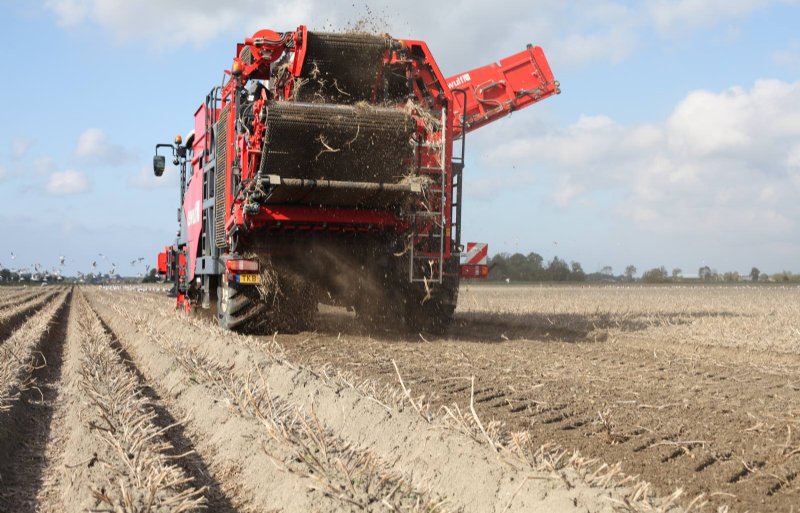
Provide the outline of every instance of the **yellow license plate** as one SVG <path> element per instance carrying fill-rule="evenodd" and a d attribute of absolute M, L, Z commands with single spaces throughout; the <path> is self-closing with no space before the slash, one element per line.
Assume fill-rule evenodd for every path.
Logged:
<path fill-rule="evenodd" d="M 238 282 L 242 284 L 260 284 L 260 275 L 256 274 L 242 274 L 238 276 Z"/>

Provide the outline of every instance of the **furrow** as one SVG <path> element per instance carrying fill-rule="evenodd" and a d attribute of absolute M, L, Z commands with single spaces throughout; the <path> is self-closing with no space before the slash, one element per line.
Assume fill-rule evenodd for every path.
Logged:
<path fill-rule="evenodd" d="M 58 297 L 54 299 L 37 313 L 26 320 L 10 335 L 0 347 L 0 415 L 11 408 L 14 402 L 18 400 L 22 393 L 33 386 L 36 382 L 32 377 L 35 371 L 46 363 L 40 353 L 36 353 L 37 347 L 50 328 L 53 318 L 66 301 L 67 293 L 63 293 Z"/>
<path fill-rule="evenodd" d="M 8 375 L 0 378 L 4 390 L 3 394 L 8 401 L 0 401 L 5 411 L 0 412 L 0 478 L 2 482 L 0 489 L 0 510 L 9 512 L 32 513 L 38 509 L 34 498 L 42 486 L 46 451 L 56 402 L 59 394 L 63 346 L 66 330 L 66 321 L 70 310 L 69 293 L 63 292 L 15 332 L 0 352 L 1 368 L 8 370 L 8 358 L 13 355 L 13 361 L 22 366 L 8 382 Z"/>
<path fill-rule="evenodd" d="M 238 464 L 234 472 L 241 487 L 240 498 L 243 503 L 264 504 L 289 510 L 345 511 L 390 508 L 398 511 L 439 510 L 436 500 L 407 483 L 386 464 L 369 451 L 361 451 L 339 438 L 313 414 L 309 414 L 270 393 L 271 389 L 258 367 L 253 367 L 247 375 L 240 375 L 191 346 L 173 342 L 157 331 L 147 330 L 141 319 L 131 318 L 133 329 L 121 322 L 126 313 L 120 310 L 115 316 L 98 304 L 101 312 L 120 337 L 121 342 L 153 383 L 167 383 L 163 396 L 186 412 L 188 427 L 205 441 L 198 446 L 209 446 L 213 455 L 229 455 L 226 459 L 212 461 L 212 471 L 223 467 L 233 453 Z M 310 490 L 305 494 L 292 493 L 300 489 Z"/>
<path fill-rule="evenodd" d="M 599 495 L 616 495 L 612 485 L 620 474 L 619 466 L 595 465 L 596 460 L 564 458 L 564 453 L 546 448 L 536 452 L 536 458 L 519 461 L 514 454 L 494 451 L 477 429 L 470 412 L 453 412 L 452 422 L 444 415 L 432 420 L 424 410 L 418 415 L 407 396 L 398 404 L 367 393 L 368 385 L 348 383 L 337 374 L 329 375 L 297 366 L 287 361 L 280 350 L 260 340 L 224 332 L 199 320 L 174 314 L 155 303 L 143 304 L 124 294 L 97 293 L 90 296 L 97 310 L 115 331 L 152 382 L 163 385 L 176 401 L 190 401 L 209 416 L 213 406 L 201 403 L 187 382 L 187 369 L 201 384 L 208 380 L 225 399 L 245 417 L 244 405 L 258 405 L 268 399 L 246 391 L 269 389 L 272 404 L 300 409 L 296 419 L 318 419 L 323 432 L 329 430 L 343 441 L 359 450 L 373 452 L 378 461 L 390 461 L 410 486 L 427 486 L 433 494 L 448 500 L 447 508 L 480 511 L 528 511 L 532 509 L 567 511 L 585 510 L 586 504 L 610 504 Z M 547 460 L 556 473 L 544 472 L 530 462 Z M 585 478 L 573 473 L 572 467 L 593 469 Z M 533 442 L 523 436 L 516 441 L 519 447 L 531 447 Z M 188 423 L 201 431 L 203 419 L 193 418 Z M 183 376 L 176 372 L 174 360 L 183 361 Z M 636 493 L 636 500 L 651 496 L 650 492 Z M 602 492 L 587 483 L 613 488 Z M 556 412 L 569 405 L 565 402 L 549 410 Z M 278 423 L 268 407 L 270 423 Z M 229 435 L 224 441 L 225 446 L 235 442 Z M 247 486 L 249 474 L 239 479 Z M 570 487 L 558 485 L 566 478 Z M 136 354 L 146 349 L 150 356 Z M 488 433 L 496 433 L 491 424 Z M 260 457 L 251 451 L 251 459 Z M 635 488 L 629 491 L 634 498 Z"/>
<path fill-rule="evenodd" d="M 5 339 L 12 334 L 14 330 L 30 316 L 44 307 L 57 293 L 53 292 L 52 293 L 37 295 L 13 306 L 11 306 L 0 312 L 0 345 L 3 345 Z"/>
<path fill-rule="evenodd" d="M 152 405 L 142 393 L 136 375 L 126 368 L 119 353 L 113 348 L 111 339 L 80 293 L 73 306 L 75 312 L 69 325 L 66 370 L 68 374 L 61 403 L 68 407 L 58 419 L 65 449 L 54 459 L 62 461 L 62 467 L 48 466 L 48 485 L 40 496 L 43 511 L 154 511 L 173 513 L 196 511 L 204 506 L 206 489 L 194 487 L 192 481 L 174 461 L 181 459 L 164 435 L 171 427 L 158 427 L 153 421 L 157 416 Z"/>

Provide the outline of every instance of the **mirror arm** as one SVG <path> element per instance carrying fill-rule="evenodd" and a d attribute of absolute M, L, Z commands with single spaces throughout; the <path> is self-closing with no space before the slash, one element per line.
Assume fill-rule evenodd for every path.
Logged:
<path fill-rule="evenodd" d="M 172 144 L 163 143 L 161 144 L 157 144 L 155 148 L 155 154 L 158 155 L 158 149 L 164 147 L 168 147 L 172 149 L 172 152 L 173 158 L 176 154 L 176 150 L 174 145 Z"/>

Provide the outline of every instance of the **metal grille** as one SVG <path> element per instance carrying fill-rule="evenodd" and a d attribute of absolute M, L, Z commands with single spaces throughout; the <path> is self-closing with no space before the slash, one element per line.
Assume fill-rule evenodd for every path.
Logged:
<path fill-rule="evenodd" d="M 413 119 L 401 109 L 367 106 L 354 106 L 315 104 L 295 102 L 273 102 L 270 106 L 267 120 L 268 132 L 265 144 L 261 169 L 262 174 L 277 174 L 284 178 L 322 179 L 349 181 L 398 183 L 408 172 L 408 163 L 413 157 L 413 148 L 408 143 L 415 127 Z"/>
<path fill-rule="evenodd" d="M 305 58 L 300 76 L 310 81 L 298 91 L 298 100 L 310 102 L 315 101 L 321 96 L 330 101 L 341 104 L 352 104 L 371 100 L 376 83 L 377 73 L 381 64 L 383 52 L 391 47 L 391 40 L 384 37 L 361 34 L 348 34 L 313 32 L 308 32 Z"/>
<path fill-rule="evenodd" d="M 243 63 L 247 65 L 252 64 L 253 60 L 254 60 L 249 46 L 245 46 L 240 54 L 239 58 Z"/>
<path fill-rule="evenodd" d="M 226 183 L 227 125 L 230 105 L 226 105 L 221 111 L 219 118 L 216 125 L 216 154 L 215 177 L 215 243 L 218 248 L 224 248 L 226 244 L 225 219 L 225 202 L 226 194 L 225 187 Z"/>

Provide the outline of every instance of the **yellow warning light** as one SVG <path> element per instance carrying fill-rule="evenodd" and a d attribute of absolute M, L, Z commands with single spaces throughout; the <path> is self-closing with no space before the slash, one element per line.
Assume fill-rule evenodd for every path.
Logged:
<path fill-rule="evenodd" d="M 235 58 L 231 69 L 231 74 L 234 76 L 238 76 L 242 74 L 243 70 L 243 65 L 241 61 Z"/>
<path fill-rule="evenodd" d="M 182 138 L 180 135 L 176 135 L 175 138 L 175 143 L 176 145 L 180 145 L 182 142 Z"/>

